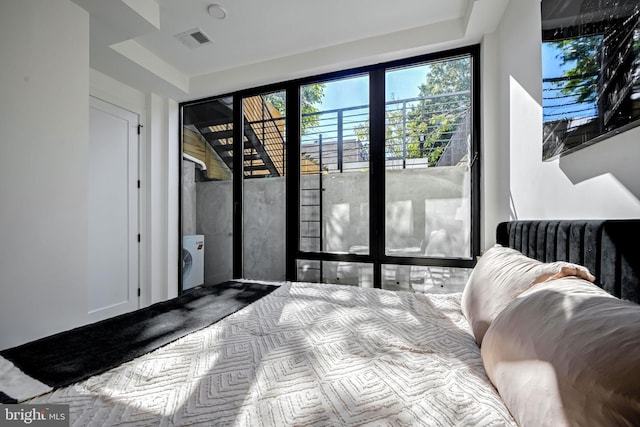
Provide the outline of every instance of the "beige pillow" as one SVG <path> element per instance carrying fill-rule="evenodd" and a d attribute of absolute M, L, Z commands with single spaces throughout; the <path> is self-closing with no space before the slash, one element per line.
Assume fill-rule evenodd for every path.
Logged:
<path fill-rule="evenodd" d="M 486 333 L 481 350 L 482 358 L 489 377 L 517 422 L 521 426 L 640 426 L 640 305 L 615 298 L 591 283 L 583 280 L 564 278 L 537 285 L 517 298 L 497 316 Z"/>
<path fill-rule="evenodd" d="M 471 327 L 477 343 L 481 345 L 485 333 L 494 318 L 512 301 L 520 294 L 535 284 L 549 279 L 570 276 L 578 276 L 591 281 L 595 279 L 585 267 L 565 262 L 544 263 L 525 256 L 519 251 L 509 248 L 496 245 L 487 251 L 478 261 L 468 280 L 462 295 L 461 308 Z"/>

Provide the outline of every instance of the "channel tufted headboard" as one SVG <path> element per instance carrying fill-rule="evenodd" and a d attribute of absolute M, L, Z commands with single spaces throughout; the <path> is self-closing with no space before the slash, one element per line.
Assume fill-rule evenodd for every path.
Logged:
<path fill-rule="evenodd" d="M 545 262 L 566 261 L 586 266 L 596 277 L 596 283 L 606 291 L 622 299 L 640 303 L 640 219 L 628 220 L 519 220 L 500 223 L 496 231 L 496 243 L 516 249 L 525 255 Z"/>

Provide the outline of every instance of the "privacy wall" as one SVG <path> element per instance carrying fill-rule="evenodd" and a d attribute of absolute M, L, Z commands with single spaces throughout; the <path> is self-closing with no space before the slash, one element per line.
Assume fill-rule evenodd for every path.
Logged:
<path fill-rule="evenodd" d="M 448 236 L 432 256 L 469 256 L 469 222 L 464 220 L 470 213 L 468 188 L 461 183 L 468 182 L 468 166 L 457 166 L 387 171 L 388 186 L 386 215 L 387 243 L 392 250 L 420 256 L 426 252 L 426 242 L 434 232 Z M 245 220 L 244 227 L 244 278 L 267 280 L 285 280 L 285 177 L 274 178 L 246 179 L 243 184 Z M 195 200 L 190 166 L 186 166 L 183 184 L 183 233 L 193 233 L 191 218 L 195 212 L 195 233 L 205 235 L 205 283 L 218 283 L 232 278 L 232 181 L 208 181 L 195 183 Z M 369 213 L 368 192 L 368 170 L 323 175 L 322 186 L 327 197 L 323 198 L 321 213 L 325 227 L 322 234 L 322 249 L 327 251 L 357 253 L 368 245 L 369 238 L 368 219 Z M 324 272 L 324 280 L 345 282 L 334 264 Z M 307 175 L 301 177 L 301 188 L 317 186 L 317 176 Z M 301 251 L 315 251 L 317 247 L 307 240 L 301 237 Z M 302 227 L 301 236 L 311 234 Z M 303 196 L 301 206 L 308 202 Z"/>

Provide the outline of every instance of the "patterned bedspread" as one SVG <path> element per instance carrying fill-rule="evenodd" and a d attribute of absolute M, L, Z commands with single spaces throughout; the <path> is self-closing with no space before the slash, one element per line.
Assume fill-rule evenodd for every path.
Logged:
<path fill-rule="evenodd" d="M 237 426 L 421 426 L 515 426 L 513 419 L 486 376 L 478 348 L 460 311 L 460 294 L 426 295 L 323 284 L 283 283 L 276 291 L 217 323 L 103 374 L 32 400 L 27 403 L 69 403 L 72 425 L 81 426 L 212 425 Z"/>

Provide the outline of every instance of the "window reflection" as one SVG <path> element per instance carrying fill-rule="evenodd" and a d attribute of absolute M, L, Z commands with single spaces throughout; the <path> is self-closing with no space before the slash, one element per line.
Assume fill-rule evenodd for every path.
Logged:
<path fill-rule="evenodd" d="M 548 159 L 614 131 L 621 131 L 638 124 L 640 116 L 640 6 L 635 2 L 605 1 L 579 1 L 559 2 L 544 0 L 542 6 L 543 48 L 543 158 Z"/>

